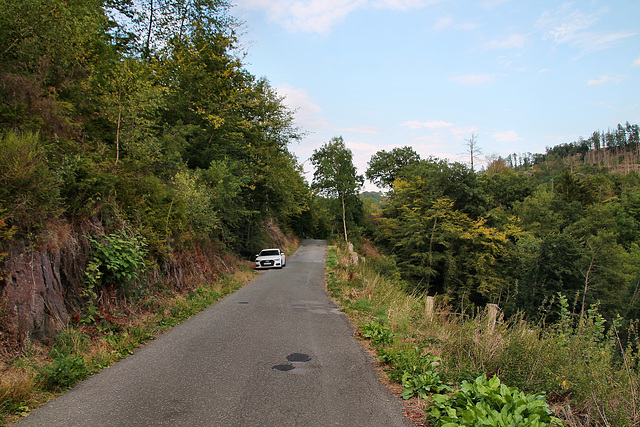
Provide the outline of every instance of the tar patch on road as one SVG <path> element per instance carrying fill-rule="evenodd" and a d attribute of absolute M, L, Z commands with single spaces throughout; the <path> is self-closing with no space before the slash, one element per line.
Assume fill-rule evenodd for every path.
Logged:
<path fill-rule="evenodd" d="M 276 365 L 271 368 L 278 371 L 286 372 L 295 369 L 295 367 L 291 365 L 287 364 L 279 364 L 281 365 Z"/>
<path fill-rule="evenodd" d="M 287 356 L 287 360 L 290 362 L 309 362 L 312 358 L 308 355 L 300 353 L 293 353 Z"/>
<path fill-rule="evenodd" d="M 311 357 L 309 355 L 301 353 L 291 353 L 286 358 L 289 363 L 285 364 L 279 364 L 272 367 L 272 369 L 283 372 L 287 372 L 296 370 L 298 371 L 293 373 L 299 373 L 301 374 L 308 373 L 312 370 L 303 367 L 305 363 L 311 361 Z"/>

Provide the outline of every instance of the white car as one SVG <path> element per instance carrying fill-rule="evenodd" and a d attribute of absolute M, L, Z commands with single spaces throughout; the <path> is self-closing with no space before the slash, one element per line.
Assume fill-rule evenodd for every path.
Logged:
<path fill-rule="evenodd" d="M 286 266 L 286 257 L 283 252 L 276 248 L 270 249 L 265 249 L 260 252 L 256 257 L 255 264 L 256 269 L 265 268 L 281 268 Z"/>

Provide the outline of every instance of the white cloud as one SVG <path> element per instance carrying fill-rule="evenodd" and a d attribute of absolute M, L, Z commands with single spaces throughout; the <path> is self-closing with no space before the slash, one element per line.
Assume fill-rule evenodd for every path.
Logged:
<path fill-rule="evenodd" d="M 508 0 L 485 0 L 482 2 L 482 6 L 489 9 L 495 8 L 497 6 L 505 2 L 510 1 Z"/>
<path fill-rule="evenodd" d="M 632 65 L 634 67 L 640 67 L 640 56 L 637 56 L 639 57 L 635 59 Z"/>
<path fill-rule="evenodd" d="M 451 128 L 451 132 L 457 140 L 460 140 L 462 145 L 464 140 L 468 139 L 472 134 L 477 134 L 479 129 L 475 126 L 459 126 L 452 129 Z"/>
<path fill-rule="evenodd" d="M 433 28 L 434 30 L 439 31 L 443 30 L 451 26 L 453 22 L 453 18 L 449 15 L 442 17 L 437 20 L 436 23 Z"/>
<path fill-rule="evenodd" d="M 614 76 L 616 77 L 604 75 L 597 79 L 593 79 L 588 81 L 587 85 L 592 86 L 599 85 L 607 83 L 619 83 L 623 81 L 623 78 L 620 76 Z"/>
<path fill-rule="evenodd" d="M 368 126 L 364 125 L 366 126 L 361 126 L 352 128 L 348 128 L 342 129 L 346 132 L 362 133 L 367 134 L 376 134 L 380 133 L 381 129 L 379 127 L 373 126 Z"/>
<path fill-rule="evenodd" d="M 513 34 L 505 39 L 499 40 L 494 40 L 489 42 L 485 44 L 485 48 L 490 49 L 501 49 L 522 48 L 526 41 L 526 36 L 519 34 Z"/>
<path fill-rule="evenodd" d="M 553 12 L 545 11 L 536 22 L 536 27 L 543 31 L 543 38 L 558 44 L 569 44 L 575 46 L 588 53 L 608 48 L 620 40 L 636 35 L 636 32 L 627 31 L 607 32 L 590 30 L 599 21 L 600 17 L 608 11 L 606 8 L 589 14 L 573 9 L 573 3 L 565 3 Z"/>
<path fill-rule="evenodd" d="M 237 6 L 244 9 L 257 10 L 264 10 L 270 19 L 292 32 L 309 32 L 326 33 L 330 31 L 333 25 L 341 21 L 350 13 L 366 4 L 368 0 L 308 0 L 304 1 L 294 0 L 281 0 L 277 1 L 267 0 L 238 0 Z"/>
<path fill-rule="evenodd" d="M 350 13 L 363 8 L 377 8 L 397 10 L 405 10 L 426 7 L 438 3 L 443 0 L 280 0 L 276 1 L 270 0 L 237 0 L 237 7 L 241 9 L 265 11 L 270 20 L 277 23 L 291 32 L 304 32 L 325 34 L 331 31 L 334 25 L 344 20 Z"/>
<path fill-rule="evenodd" d="M 429 121 L 425 122 L 413 121 L 406 121 L 401 124 L 401 126 L 410 128 L 411 129 L 418 129 L 425 128 L 433 130 L 438 129 L 448 128 L 453 126 L 453 124 L 448 122 L 440 121 Z"/>
<path fill-rule="evenodd" d="M 275 88 L 278 94 L 285 97 L 283 103 L 290 109 L 295 112 L 295 123 L 303 129 L 318 128 L 327 128 L 328 124 L 325 119 L 321 116 L 322 108 L 318 105 L 311 101 L 311 99 L 307 91 L 301 88 L 294 88 L 288 85 L 284 84 Z"/>
<path fill-rule="evenodd" d="M 479 86 L 487 84 L 495 80 L 496 77 L 495 74 L 485 74 L 481 75 L 477 74 L 470 74 L 468 75 L 458 76 L 450 78 L 449 80 L 460 84 L 465 85 Z"/>
<path fill-rule="evenodd" d="M 455 22 L 451 16 L 452 15 L 447 15 L 438 19 L 432 28 L 435 31 L 442 31 L 446 29 L 450 29 L 464 31 L 471 31 L 477 29 L 479 26 L 479 24 L 472 22 Z"/>
<path fill-rule="evenodd" d="M 504 131 L 495 133 L 493 134 L 493 138 L 498 141 L 503 142 L 513 142 L 524 141 L 522 137 L 518 136 L 517 132 L 512 130 L 507 130 L 509 131 Z"/>

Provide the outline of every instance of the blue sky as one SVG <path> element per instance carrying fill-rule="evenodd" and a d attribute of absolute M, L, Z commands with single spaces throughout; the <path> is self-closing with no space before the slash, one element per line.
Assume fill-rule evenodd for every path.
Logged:
<path fill-rule="evenodd" d="M 267 78 L 289 107 L 296 110 L 296 123 L 308 135 L 290 147 L 302 163 L 333 136 L 342 136 L 354 155 L 354 162 L 363 175 L 371 156 L 379 150 L 410 145 L 424 158 L 432 156 L 468 163 L 465 143 L 474 133 L 483 158 L 514 153 L 543 153 L 547 147 L 589 136 L 594 131 L 615 127 L 619 123 L 640 123 L 640 0 L 583 0 L 568 2 L 534 0 L 235 0 L 233 15 L 245 22 L 242 40 L 247 49 L 246 66 L 253 75 Z M 311 181 L 311 164 L 303 163 Z M 364 189 L 376 189 L 368 181 Z"/>

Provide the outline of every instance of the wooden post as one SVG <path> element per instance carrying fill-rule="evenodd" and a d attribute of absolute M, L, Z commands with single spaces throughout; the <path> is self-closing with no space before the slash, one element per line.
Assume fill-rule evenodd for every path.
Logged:
<path fill-rule="evenodd" d="M 433 318 L 434 310 L 434 297 L 432 296 L 428 296 L 426 297 L 425 306 L 425 317 L 431 320 Z"/>

